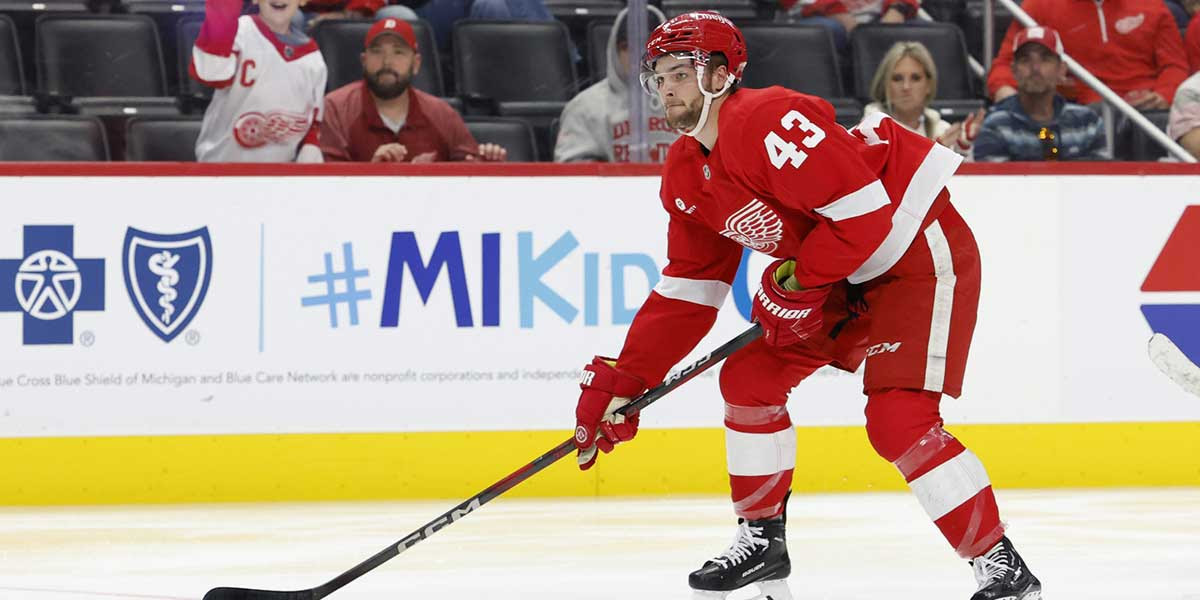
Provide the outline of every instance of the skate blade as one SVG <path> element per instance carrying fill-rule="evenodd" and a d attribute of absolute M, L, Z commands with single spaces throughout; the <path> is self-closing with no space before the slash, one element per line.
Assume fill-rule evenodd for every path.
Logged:
<path fill-rule="evenodd" d="M 692 600 L 726 600 L 730 595 L 745 596 L 739 592 L 755 587 L 759 593 L 745 600 L 794 600 L 786 580 L 780 580 L 760 581 L 734 591 L 711 591 L 693 590 Z"/>

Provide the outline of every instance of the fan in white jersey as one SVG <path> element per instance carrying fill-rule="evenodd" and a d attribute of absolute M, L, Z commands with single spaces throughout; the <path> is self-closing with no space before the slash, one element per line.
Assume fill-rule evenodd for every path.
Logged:
<path fill-rule="evenodd" d="M 318 139 L 327 75 L 325 63 L 314 41 L 291 27 L 291 20 L 305 0 L 257 0 L 260 14 L 241 16 L 242 0 L 206 0 L 205 19 L 192 53 L 190 73 L 194 79 L 217 90 L 205 114 L 196 147 L 197 161 L 209 162 L 322 162 Z"/>

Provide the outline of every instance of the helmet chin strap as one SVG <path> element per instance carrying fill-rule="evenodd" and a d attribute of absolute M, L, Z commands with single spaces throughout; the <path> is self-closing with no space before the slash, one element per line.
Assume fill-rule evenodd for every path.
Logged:
<path fill-rule="evenodd" d="M 703 82 L 703 77 L 705 66 L 697 63 L 695 68 L 697 73 L 697 83 L 701 93 L 704 97 L 704 102 L 702 107 L 702 111 L 694 128 L 684 133 L 684 135 L 694 138 L 705 126 L 712 101 L 731 88 L 737 79 L 731 74 L 727 75 L 727 78 L 722 88 L 716 92 L 708 92 L 705 88 Z"/>

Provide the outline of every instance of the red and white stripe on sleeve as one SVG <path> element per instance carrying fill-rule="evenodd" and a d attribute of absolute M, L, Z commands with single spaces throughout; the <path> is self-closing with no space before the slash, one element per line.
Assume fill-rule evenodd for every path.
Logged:
<path fill-rule="evenodd" d="M 234 50 L 242 4 L 241 0 L 206 0 L 205 9 L 205 19 L 192 51 L 192 57 L 189 67 L 189 73 L 192 78 L 207 86 L 217 88 L 227 87 L 232 84 L 237 68 L 237 59 Z"/>
<path fill-rule="evenodd" d="M 660 382 L 671 368 L 686 356 L 712 327 L 719 309 L 727 298 L 741 258 L 741 246 L 701 225 L 673 215 L 668 230 L 668 265 L 663 269 L 662 278 L 638 312 L 627 334 L 625 343 L 618 359 L 618 366 L 650 383 Z"/>

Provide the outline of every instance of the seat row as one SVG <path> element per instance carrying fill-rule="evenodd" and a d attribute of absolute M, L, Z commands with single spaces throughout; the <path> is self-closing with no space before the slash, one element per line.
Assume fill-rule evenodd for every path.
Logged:
<path fill-rule="evenodd" d="M 42 162 L 119 160 L 187 162 L 195 160 L 194 147 L 202 125 L 200 117 L 135 117 L 128 120 L 122 133 L 123 146 L 110 139 L 103 122 L 96 117 L 62 115 L 0 116 L 0 161 L 38 161 Z M 533 129 L 524 120 L 500 117 L 466 117 L 467 128 L 480 143 L 497 143 L 507 149 L 509 162 L 534 162 L 539 160 Z M 1115 154 L 1118 160 L 1150 161 L 1165 157 L 1165 151 L 1148 135 L 1126 121 L 1117 126 Z M 1166 127 L 1167 111 L 1155 111 L 1145 115 L 1161 129 Z"/>
<path fill-rule="evenodd" d="M 126 161 L 155 161 L 188 162 L 195 160 L 195 145 L 201 129 L 201 119 L 197 117 L 136 117 L 126 120 L 123 136 L 124 149 L 115 148 L 103 121 L 93 116 L 61 115 L 30 115 L 26 116 L 0 116 L 0 161 L 76 162 L 81 161 L 105 162 L 123 156 Z M 467 117 L 466 127 L 479 142 L 501 144 L 508 152 L 508 160 L 515 162 L 533 162 L 537 160 L 533 130 L 523 120 L 494 117 Z"/>
<path fill-rule="evenodd" d="M 168 85 L 163 50 L 154 21 L 143 15 L 44 14 L 34 23 L 34 77 L 25 76 L 17 28 L 11 19 L 0 14 L 0 95 L 44 95 L 78 98 L 95 97 L 170 97 L 174 88 L 189 96 L 202 96 L 206 91 L 187 77 L 187 64 L 202 21 L 192 15 L 179 21 L 174 85 Z M 604 78 L 610 21 L 594 21 L 588 26 L 585 76 L 578 77 L 572 64 L 568 31 L 560 22 L 465 21 L 456 24 L 453 34 L 453 86 L 446 78 L 437 52 L 423 51 L 424 66 L 414 82 L 417 87 L 439 96 L 482 97 L 501 101 L 566 101 L 578 91 L 581 79 L 595 81 Z M 867 88 L 880 58 L 895 41 L 916 40 L 927 44 L 939 64 L 939 98 L 964 99 L 980 97 L 980 85 L 969 70 L 964 35 L 955 25 L 938 23 L 898 26 L 865 25 L 857 29 L 852 40 L 850 86 L 843 83 L 841 61 L 826 30 L 817 26 L 754 22 L 741 24 L 752 50 L 746 85 L 782 84 L 822 96 L 868 98 Z M 369 22 L 356 20 L 323 20 L 313 33 L 329 68 L 329 90 L 361 77 L 359 57 Z M 423 50 L 434 47 L 432 31 L 422 20 L 413 23 Z"/>

